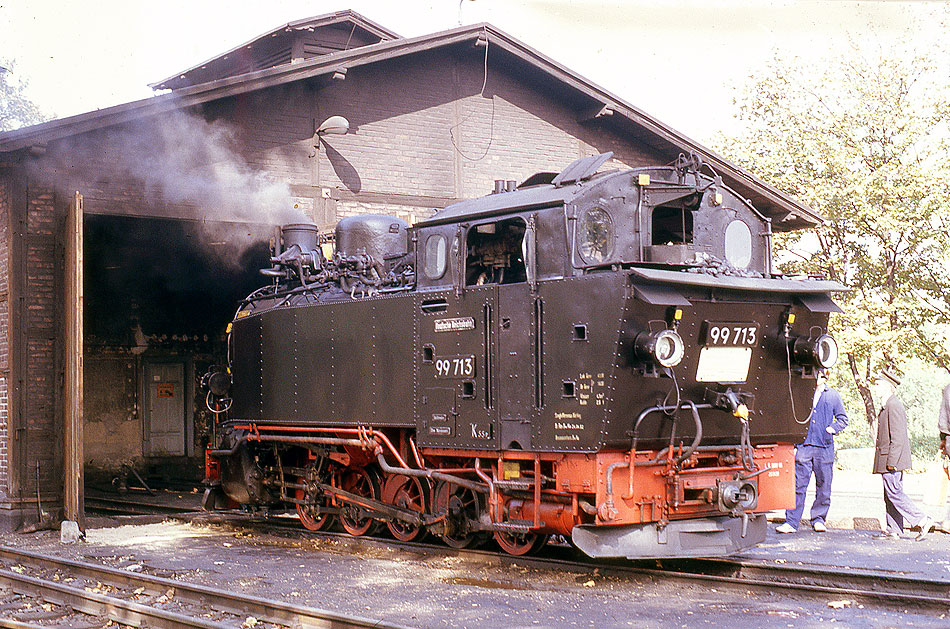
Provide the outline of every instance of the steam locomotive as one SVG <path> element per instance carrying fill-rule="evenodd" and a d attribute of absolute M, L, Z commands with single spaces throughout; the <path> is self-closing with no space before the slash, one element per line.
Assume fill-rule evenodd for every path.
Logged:
<path fill-rule="evenodd" d="M 772 272 L 770 222 L 691 154 L 668 166 L 599 172 L 611 153 L 579 159 L 560 173 L 538 173 L 520 185 L 502 180 L 489 196 L 456 203 L 411 226 L 397 217 L 372 215 L 343 218 L 330 235 L 309 224 L 285 225 L 275 245 L 267 284 L 244 299 L 228 328 L 228 365 L 207 375 L 209 406 L 218 416 L 215 441 L 206 452 L 206 508 L 294 509 L 306 528 L 318 531 L 336 521 L 351 535 L 365 535 L 383 525 L 400 541 L 433 534 L 457 548 L 493 539 L 506 552 L 517 555 L 535 551 L 557 533 L 592 557 L 675 557 L 731 554 L 765 540 L 766 512 L 794 504 L 794 444 L 804 437 L 817 369 L 833 365 L 839 350 L 826 328 L 840 284 L 816 278 L 790 278 Z"/>

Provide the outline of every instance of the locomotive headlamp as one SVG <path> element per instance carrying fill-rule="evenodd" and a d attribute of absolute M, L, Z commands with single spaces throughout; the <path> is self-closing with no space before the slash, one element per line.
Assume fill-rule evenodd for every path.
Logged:
<path fill-rule="evenodd" d="M 639 357 L 656 361 L 661 367 L 672 367 L 680 363 L 685 354 L 685 345 L 679 334 L 672 330 L 667 329 L 654 333 L 642 332 L 635 339 L 635 351 Z"/>
<path fill-rule="evenodd" d="M 827 334 L 822 334 L 817 337 L 798 337 L 793 341 L 792 350 L 792 356 L 797 363 L 816 367 L 829 368 L 835 365 L 839 356 L 839 350 L 834 338 Z"/>
<path fill-rule="evenodd" d="M 213 395 L 219 397 L 226 397 L 231 385 L 230 368 L 223 368 L 219 366 L 213 366 L 201 378 L 200 386 L 204 389 L 207 389 Z"/>

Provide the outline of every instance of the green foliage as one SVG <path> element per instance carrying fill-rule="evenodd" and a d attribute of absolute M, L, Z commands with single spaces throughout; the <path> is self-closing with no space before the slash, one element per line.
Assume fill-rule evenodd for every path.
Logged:
<path fill-rule="evenodd" d="M 816 231 L 783 234 L 775 239 L 776 257 L 782 272 L 818 274 L 843 282 L 853 290 L 837 299 L 846 312 L 832 318 L 831 329 L 842 349 L 851 386 L 857 395 L 856 417 L 865 416 L 870 423 L 875 415 L 868 382 L 882 366 L 900 367 L 910 358 L 922 359 L 950 372 L 950 354 L 942 332 L 950 322 L 950 290 L 945 289 L 950 272 L 950 173 L 945 163 L 950 112 L 950 87 L 940 64 L 947 57 L 931 42 L 915 42 L 869 55 L 858 48 L 810 68 L 798 60 L 776 56 L 753 78 L 736 102 L 746 130 L 735 138 L 721 140 L 719 149 L 770 183 L 802 200 L 828 218 Z"/>
<path fill-rule="evenodd" d="M 18 79 L 12 61 L 0 59 L 0 131 L 11 130 L 41 122 L 48 119 L 33 102 L 24 95 L 24 90 L 27 84 L 25 80 Z"/>

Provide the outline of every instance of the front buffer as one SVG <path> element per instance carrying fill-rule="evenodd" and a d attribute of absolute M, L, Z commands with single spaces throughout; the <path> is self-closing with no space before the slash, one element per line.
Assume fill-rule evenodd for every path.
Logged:
<path fill-rule="evenodd" d="M 612 526 L 592 525 L 580 525 L 573 528 L 572 541 L 582 551 L 593 558 L 613 558 L 624 557 L 630 559 L 721 556 L 730 555 L 754 546 L 766 540 L 767 520 L 764 514 L 749 514 L 745 517 L 722 516 L 669 522 L 662 526 L 657 523 Z"/>

